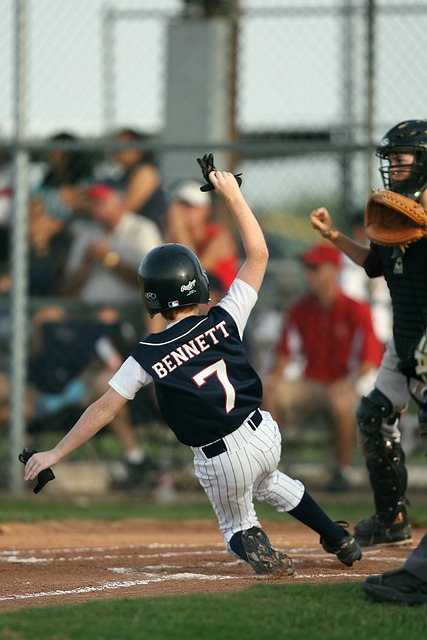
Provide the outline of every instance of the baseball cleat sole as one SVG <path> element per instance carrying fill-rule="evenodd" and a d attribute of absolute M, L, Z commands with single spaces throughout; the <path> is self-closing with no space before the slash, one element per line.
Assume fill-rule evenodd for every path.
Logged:
<path fill-rule="evenodd" d="M 271 545 L 268 537 L 264 531 L 257 527 L 252 527 L 242 533 L 242 542 L 250 565 L 258 575 L 293 575 L 295 569 L 292 560 L 286 553 L 276 551 Z"/>

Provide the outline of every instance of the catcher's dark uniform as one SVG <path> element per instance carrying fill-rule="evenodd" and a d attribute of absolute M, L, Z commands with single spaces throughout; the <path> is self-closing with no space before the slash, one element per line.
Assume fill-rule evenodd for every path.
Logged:
<path fill-rule="evenodd" d="M 167 423 L 180 441 L 193 447 L 195 472 L 216 513 L 228 550 L 232 552 L 229 543 L 235 533 L 259 525 L 253 503 L 253 497 L 273 505 L 280 511 L 289 511 L 298 506 L 304 493 L 304 486 L 277 469 L 281 453 L 281 438 L 279 428 L 268 412 L 260 410 L 262 387 L 258 376 L 248 361 L 242 341 L 243 330 L 250 312 L 257 298 L 255 291 L 243 281 L 236 279 L 225 297 L 205 315 L 187 317 L 171 325 L 163 332 L 151 335 L 139 344 L 111 380 L 109 385 L 123 396 L 131 400 L 140 387 L 154 381 L 160 409 Z"/>
<path fill-rule="evenodd" d="M 393 337 L 387 345 L 378 373 L 374 389 L 367 397 L 362 399 L 357 412 L 357 418 L 361 434 L 361 447 L 365 456 L 373 490 L 377 516 L 386 528 L 392 524 L 394 528 L 390 534 L 386 532 L 384 541 L 391 541 L 386 537 L 391 534 L 398 540 L 410 538 L 410 529 L 405 510 L 405 493 L 407 485 L 407 472 L 404 462 L 404 453 L 400 444 L 401 436 L 399 428 L 400 413 L 407 407 L 410 397 L 410 389 L 416 382 L 414 351 L 427 326 L 427 239 L 424 238 L 404 248 L 372 244 L 364 265 L 367 274 L 371 277 L 384 275 L 390 291 L 393 310 Z M 370 528 L 372 523 L 369 519 L 356 525 L 356 534 L 361 544 L 370 544 L 374 530 Z M 427 422 L 427 412 L 421 408 L 419 412 L 420 423 Z"/>
<path fill-rule="evenodd" d="M 367 275 L 373 277 L 384 275 L 390 292 L 393 311 L 393 335 L 396 352 L 402 364 L 407 368 L 414 367 L 413 357 L 414 351 L 427 325 L 427 238 L 423 238 L 403 250 L 399 247 L 380 246 L 372 243 L 370 252 L 364 264 Z"/>

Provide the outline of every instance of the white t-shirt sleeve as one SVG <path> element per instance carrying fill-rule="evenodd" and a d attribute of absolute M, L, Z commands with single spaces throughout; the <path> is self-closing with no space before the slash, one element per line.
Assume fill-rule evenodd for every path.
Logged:
<path fill-rule="evenodd" d="M 225 309 L 234 319 L 238 328 L 241 339 L 250 314 L 258 298 L 257 292 L 248 284 L 242 280 L 236 278 L 231 285 L 228 292 L 218 305 Z"/>
<path fill-rule="evenodd" d="M 133 399 L 138 391 L 143 387 L 151 383 L 153 379 L 132 356 L 129 356 L 110 380 L 109 385 L 118 393 L 125 398 L 129 400 Z"/>

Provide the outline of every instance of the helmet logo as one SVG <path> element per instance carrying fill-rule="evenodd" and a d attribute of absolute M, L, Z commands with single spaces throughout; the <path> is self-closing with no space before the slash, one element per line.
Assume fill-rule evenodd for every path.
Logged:
<path fill-rule="evenodd" d="M 196 283 L 196 279 L 192 279 L 194 280 L 190 280 L 187 284 L 183 284 L 180 290 L 182 293 L 186 291 L 188 296 L 196 292 L 195 291 Z"/>
<path fill-rule="evenodd" d="M 172 301 L 168 302 L 168 307 L 171 308 L 178 307 L 179 305 L 179 301 L 177 300 Z"/>
<path fill-rule="evenodd" d="M 146 292 L 145 294 L 145 298 L 148 300 L 155 300 L 157 296 L 155 293 L 151 292 Z"/>
<path fill-rule="evenodd" d="M 383 147 L 389 145 L 390 141 L 389 138 L 385 137 L 381 140 L 380 145 L 381 146 Z"/>

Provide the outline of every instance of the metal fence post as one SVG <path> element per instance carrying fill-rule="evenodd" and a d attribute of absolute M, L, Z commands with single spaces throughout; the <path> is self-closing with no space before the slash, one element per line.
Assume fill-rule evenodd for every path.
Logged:
<path fill-rule="evenodd" d="M 12 495 L 16 495 L 21 492 L 23 484 L 22 466 L 17 459 L 17 455 L 23 446 L 25 431 L 24 403 L 26 379 L 26 350 L 28 294 L 27 290 L 28 272 L 27 229 L 28 189 L 28 151 L 20 147 L 25 140 L 26 130 L 27 76 L 28 19 L 28 0 L 18 0 L 16 4 L 15 23 L 16 28 L 15 35 L 16 42 L 15 65 L 15 133 L 14 168 L 14 190 L 12 244 L 12 280 L 13 284 L 11 300 L 12 330 L 11 359 L 12 383 L 10 433 L 10 462 L 9 484 Z"/>

